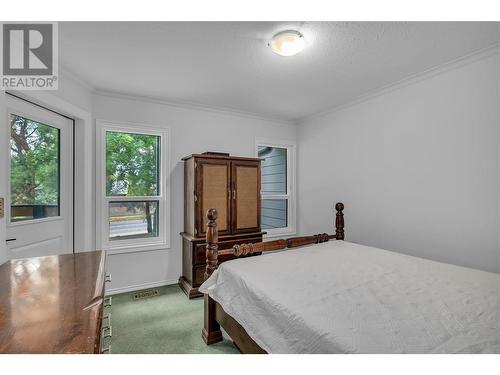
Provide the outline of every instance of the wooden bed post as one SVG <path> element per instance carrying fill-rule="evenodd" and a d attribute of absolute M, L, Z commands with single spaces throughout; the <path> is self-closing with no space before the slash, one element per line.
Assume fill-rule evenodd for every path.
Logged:
<path fill-rule="evenodd" d="M 207 280 L 217 268 L 218 260 L 218 236 L 216 219 L 217 221 L 217 210 L 213 208 L 207 211 L 208 225 L 206 235 L 206 268 L 204 276 L 205 280 Z M 206 294 L 204 296 L 204 327 L 202 331 L 202 337 L 205 343 L 209 345 L 222 341 L 222 334 L 219 323 L 216 321 L 215 314 L 215 301 Z"/>
<path fill-rule="evenodd" d="M 336 223 L 335 221 L 336 229 L 336 239 L 339 240 L 344 240 L 344 222 L 343 211 L 344 207 L 343 203 L 339 202 L 335 205 L 336 212 L 337 210 L 336 217 Z"/>
<path fill-rule="evenodd" d="M 218 214 L 216 208 L 211 208 L 206 213 L 208 220 L 206 235 L 206 267 L 204 275 L 204 280 L 208 279 L 216 269 L 218 264 L 218 239 L 217 222 L 216 222 Z"/>

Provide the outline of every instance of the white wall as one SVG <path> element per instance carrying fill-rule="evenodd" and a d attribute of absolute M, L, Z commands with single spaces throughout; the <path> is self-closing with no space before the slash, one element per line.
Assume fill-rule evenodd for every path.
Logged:
<path fill-rule="evenodd" d="M 171 131 L 171 155 L 172 172 L 168 179 L 171 184 L 171 248 L 163 250 L 110 255 L 110 270 L 113 280 L 108 290 L 117 290 L 136 289 L 156 284 L 176 282 L 181 274 L 182 255 L 181 240 L 179 233 L 183 231 L 183 187 L 184 182 L 182 157 L 194 153 L 209 151 L 228 152 L 233 155 L 242 156 L 255 156 L 255 139 L 260 138 L 296 141 L 296 128 L 293 124 L 221 112 L 178 107 L 157 103 L 100 95 L 96 95 L 94 102 L 94 114 L 97 119 L 130 123 L 159 125 L 169 127 Z"/>
<path fill-rule="evenodd" d="M 333 112 L 302 121 L 298 128 L 298 178 L 299 226 L 302 233 L 332 231 L 334 201 L 343 201 L 345 205 L 346 239 L 352 241 L 433 259 L 487 270 L 500 272 L 500 250 L 499 246 L 500 170 L 499 140 L 500 114 L 500 58 L 498 53 L 454 66 L 406 84 Z"/>

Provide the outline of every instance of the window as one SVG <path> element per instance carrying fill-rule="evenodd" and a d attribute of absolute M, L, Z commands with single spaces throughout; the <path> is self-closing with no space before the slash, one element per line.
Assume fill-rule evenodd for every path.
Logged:
<path fill-rule="evenodd" d="M 294 169 L 294 145 L 289 143 L 281 143 L 257 141 L 257 156 L 262 159 L 261 166 L 261 196 L 262 200 L 261 219 L 261 223 L 262 229 L 268 233 L 268 237 L 283 235 L 290 235 L 295 233 L 295 198 L 294 193 L 295 189 L 293 167 Z"/>
<path fill-rule="evenodd" d="M 58 129 L 24 117 L 11 114 L 10 119 L 10 170 L 11 222 L 48 218 L 60 215 L 60 195 L 59 188 L 60 184 L 59 161 L 60 135 Z"/>
<path fill-rule="evenodd" d="M 126 128 L 116 124 L 99 123 L 101 128 L 101 153 L 100 162 L 102 171 L 100 187 L 102 196 L 101 205 L 98 209 L 101 219 L 98 230 L 101 234 L 102 247 L 106 249 L 115 249 L 120 250 L 155 249 L 168 247 L 168 221 L 169 215 L 166 197 L 168 182 L 166 178 L 167 174 L 167 134 L 164 130 L 156 129 L 146 129 L 139 126 Z"/>
<path fill-rule="evenodd" d="M 109 201 L 109 240 L 119 240 L 127 238 L 159 237 L 158 224 L 158 201 L 137 201 L 131 202 Z"/>

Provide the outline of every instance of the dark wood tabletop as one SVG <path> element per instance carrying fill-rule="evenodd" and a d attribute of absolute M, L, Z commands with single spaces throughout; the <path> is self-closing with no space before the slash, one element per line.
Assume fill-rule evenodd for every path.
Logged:
<path fill-rule="evenodd" d="M 102 251 L 12 260 L 0 266 L 0 353 L 95 353 L 99 351 L 106 270 L 106 254 Z"/>

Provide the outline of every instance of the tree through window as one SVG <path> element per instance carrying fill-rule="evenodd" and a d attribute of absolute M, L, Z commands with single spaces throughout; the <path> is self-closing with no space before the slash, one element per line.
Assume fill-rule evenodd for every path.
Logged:
<path fill-rule="evenodd" d="M 109 216 L 109 240 L 151 237 L 157 237 L 159 233 L 158 218 L 158 199 L 153 199 L 160 196 L 160 168 L 161 138 L 155 135 L 139 134 L 124 132 L 106 131 L 106 195 L 110 199 L 108 204 Z M 130 199 L 114 200 L 118 197 L 130 197 Z"/>
<path fill-rule="evenodd" d="M 18 115 L 11 115 L 10 120 L 10 180 L 11 222 L 57 216 L 60 214 L 60 174 L 59 170 L 60 134 L 58 129 Z"/>

